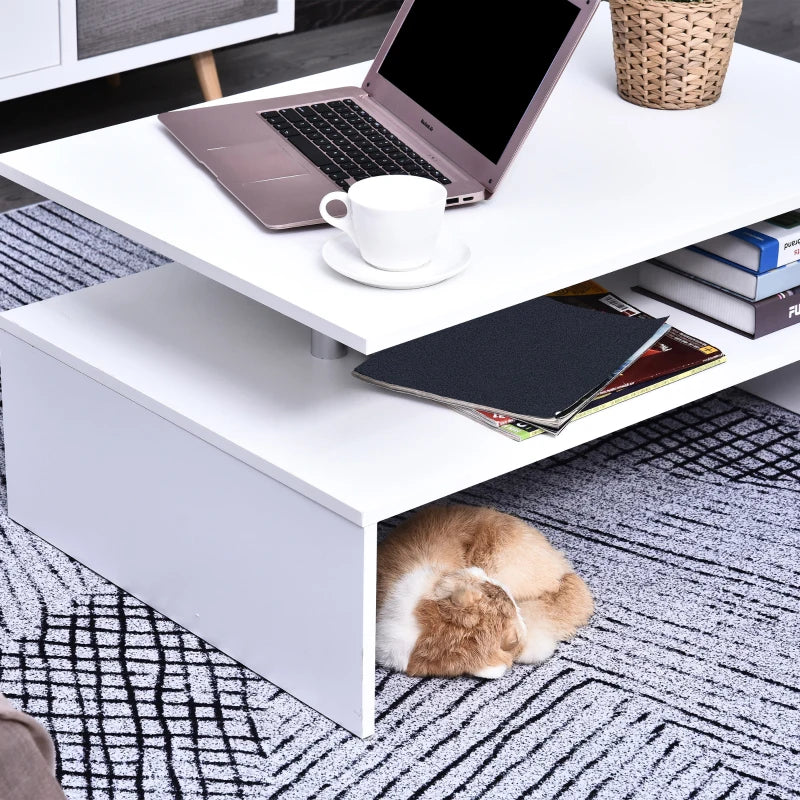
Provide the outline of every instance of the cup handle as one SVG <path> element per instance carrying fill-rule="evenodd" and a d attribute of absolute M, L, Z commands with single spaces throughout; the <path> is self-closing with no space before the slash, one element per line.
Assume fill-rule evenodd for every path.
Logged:
<path fill-rule="evenodd" d="M 347 193 L 340 191 L 334 191 L 325 195 L 320 202 L 319 210 L 322 217 L 327 223 L 342 230 L 357 244 L 355 233 L 351 220 L 352 210 L 351 204 Z M 327 205 L 334 200 L 339 200 L 345 204 L 347 211 L 345 215 L 341 217 L 333 217 L 327 210 Z"/>

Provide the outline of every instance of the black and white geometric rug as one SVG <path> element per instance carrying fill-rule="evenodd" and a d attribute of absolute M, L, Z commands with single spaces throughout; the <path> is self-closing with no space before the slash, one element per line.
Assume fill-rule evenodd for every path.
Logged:
<path fill-rule="evenodd" d="M 0 544 L 0 689 L 47 726 L 57 743 L 59 776 L 70 800 L 147 800 L 224 798 L 469 800 L 474 798 L 616 800 L 647 798 L 713 800 L 800 799 L 800 417 L 734 389 L 588 445 L 465 491 L 452 499 L 498 507 L 537 524 L 568 555 L 596 593 L 597 612 L 589 628 L 541 667 L 517 667 L 499 681 L 421 680 L 376 670 L 378 729 L 372 740 L 360 741 L 7 519 L 3 486 Z M 164 259 L 50 202 L 0 215 L 0 304 L 7 308 L 156 265 Z"/>

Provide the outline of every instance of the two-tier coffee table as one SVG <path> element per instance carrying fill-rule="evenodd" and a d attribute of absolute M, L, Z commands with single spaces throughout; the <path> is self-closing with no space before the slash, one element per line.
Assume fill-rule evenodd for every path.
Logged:
<path fill-rule="evenodd" d="M 373 731 L 376 526 L 379 521 L 788 364 L 800 358 L 800 327 L 754 342 L 629 292 L 636 262 L 800 205 L 800 164 L 796 143 L 800 108 L 787 102 L 800 82 L 800 65 L 737 46 L 721 101 L 699 111 L 661 112 L 633 106 L 616 97 L 607 9 L 598 14 L 505 183 L 489 202 L 448 212 L 444 224 L 472 247 L 471 267 L 452 281 L 426 289 L 395 293 L 351 283 L 326 267 L 319 254 L 330 228 L 269 233 L 222 191 L 151 118 L 2 155 L 0 173 L 166 254 L 178 263 L 4 313 L 0 319 L 10 516 L 353 732 L 365 737 Z M 728 363 L 576 422 L 561 435 L 516 443 L 437 405 L 380 391 L 349 376 L 362 355 L 607 272 L 602 282 L 652 314 L 669 314 L 674 324 L 722 347 Z M 364 64 L 242 95 L 245 99 L 361 82 Z M 309 329 L 351 347 L 349 355 L 336 361 L 311 357 Z"/>

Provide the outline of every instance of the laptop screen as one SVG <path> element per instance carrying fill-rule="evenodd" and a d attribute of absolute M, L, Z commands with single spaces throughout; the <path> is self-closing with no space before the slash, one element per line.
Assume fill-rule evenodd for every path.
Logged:
<path fill-rule="evenodd" d="M 421 106 L 492 162 L 497 163 L 579 14 L 581 9 L 568 0 L 549 0 L 545 2 L 487 2 L 483 0 L 417 0 L 410 9 L 378 71 L 380 75 Z"/>

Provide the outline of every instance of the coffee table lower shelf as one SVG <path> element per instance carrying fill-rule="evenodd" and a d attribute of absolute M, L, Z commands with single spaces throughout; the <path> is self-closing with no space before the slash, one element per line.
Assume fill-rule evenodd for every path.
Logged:
<path fill-rule="evenodd" d="M 442 407 L 375 389 L 349 376 L 359 355 L 328 361 L 311 357 L 305 327 L 180 265 L 167 266 L 0 314 L 9 514 L 13 519 L 361 737 L 370 736 L 374 727 L 374 607 L 377 522 L 793 362 L 800 351 L 800 325 L 754 342 L 629 292 L 632 274 L 625 270 L 602 279 L 606 286 L 652 314 L 669 314 L 674 324 L 721 347 L 729 362 L 571 424 L 558 438 L 542 436 L 519 444 Z"/>

